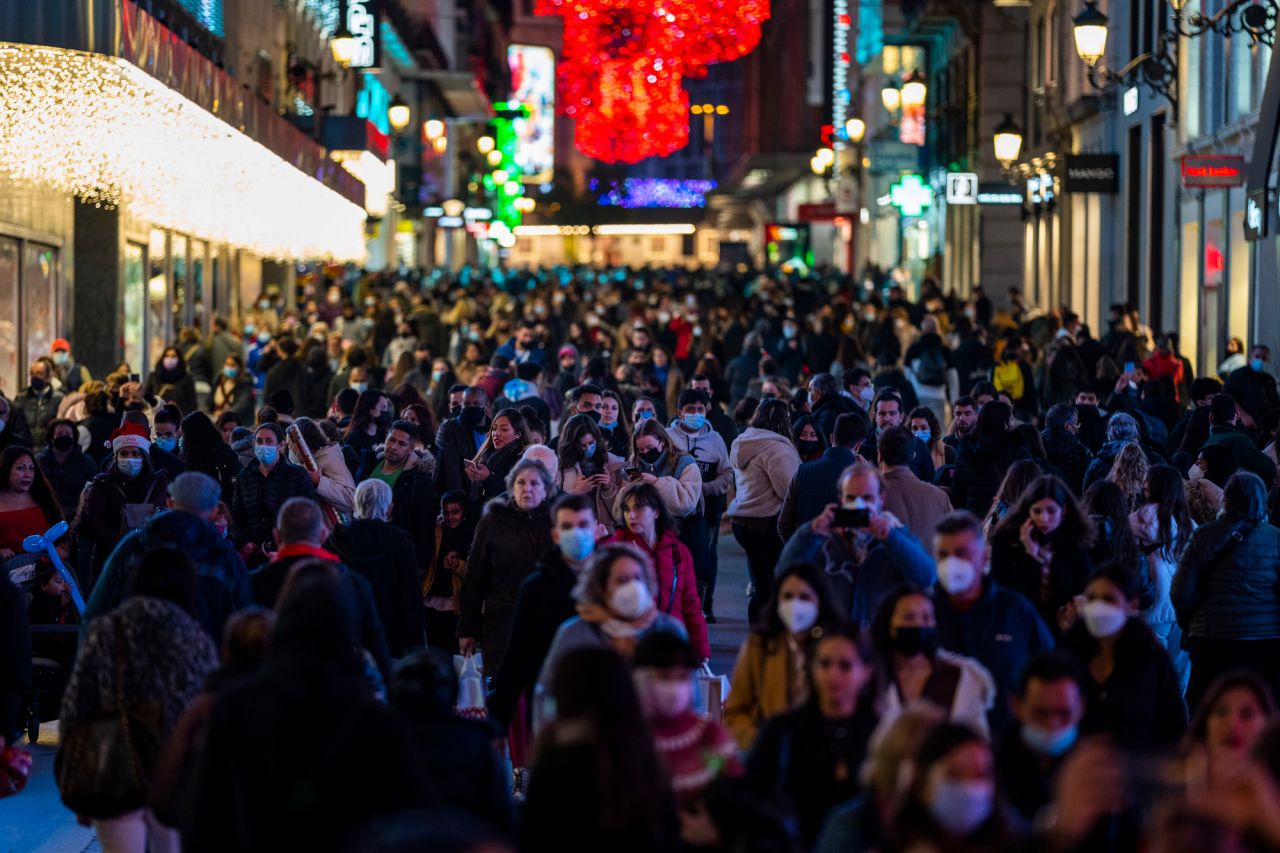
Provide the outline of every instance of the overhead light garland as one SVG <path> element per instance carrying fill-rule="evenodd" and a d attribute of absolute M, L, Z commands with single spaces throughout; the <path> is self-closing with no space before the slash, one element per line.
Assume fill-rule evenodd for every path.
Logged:
<path fill-rule="evenodd" d="M 634 162 L 647 157 L 667 155 L 687 144 L 689 101 L 682 84 L 685 77 L 704 77 L 708 65 L 742 57 L 759 43 L 761 23 L 769 17 L 769 0 L 536 0 L 535 15 L 558 15 L 564 18 L 564 47 L 557 73 L 559 111 L 576 120 L 575 143 L 581 152 L 603 162 Z"/>
<path fill-rule="evenodd" d="M 130 216 L 147 223 L 245 249 L 265 258 L 359 260 L 365 258 L 364 211 L 228 124 L 123 59 L 42 46 L 0 43 L 0 174 L 14 182 L 45 185 L 101 207 L 126 206 Z"/>

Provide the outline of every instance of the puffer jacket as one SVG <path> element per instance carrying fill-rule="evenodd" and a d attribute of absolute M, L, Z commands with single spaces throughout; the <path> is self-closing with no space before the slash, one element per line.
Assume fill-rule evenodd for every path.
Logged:
<path fill-rule="evenodd" d="M 284 502 L 293 497 L 315 498 L 315 489 L 305 469 L 280 460 L 266 478 L 262 474 L 260 465 L 255 462 L 247 466 L 238 474 L 231 504 L 232 528 L 231 536 L 237 548 L 242 548 L 249 543 L 258 545 L 271 540 L 277 513 Z"/>
<path fill-rule="evenodd" d="M 125 507 L 129 504 L 150 504 L 156 513 L 162 510 L 167 500 L 168 476 L 163 472 L 155 472 L 148 461 L 142 474 L 134 478 L 129 478 L 119 472 L 112 460 L 106 472 L 96 476 L 85 487 L 76 519 L 76 532 L 81 544 L 81 560 L 89 559 L 95 577 L 120 539 L 128 533 Z"/>
<path fill-rule="evenodd" d="M 477 525 L 474 542 L 461 592 L 458 636 L 480 639 L 486 663 L 495 673 L 506 648 L 517 592 L 521 583 L 533 570 L 538 560 L 552 547 L 548 501 L 529 513 L 521 509 L 506 496 L 490 501 Z"/>
<path fill-rule="evenodd" d="M 655 567 L 657 582 L 656 606 L 661 611 L 678 619 L 684 624 L 694 651 L 700 658 L 709 659 L 711 655 L 707 627 L 698 593 L 692 557 L 685 545 L 681 543 L 674 531 L 667 530 L 650 551 L 644 538 L 622 527 L 607 541 L 631 544 L 649 555 Z"/>
<path fill-rule="evenodd" d="M 1240 543 L 1224 544 L 1235 532 L 1243 533 L 1251 523 L 1237 518 L 1223 518 L 1206 524 L 1195 531 L 1172 580 L 1170 595 L 1180 627 L 1188 637 L 1243 640 L 1280 637 L 1280 587 L 1277 583 L 1276 568 L 1280 563 L 1280 529 L 1265 522 L 1258 523 Z M 1211 565 L 1214 553 L 1225 544 L 1226 548 L 1216 565 Z"/>
<path fill-rule="evenodd" d="M 1063 430 L 1047 428 L 1040 433 L 1050 463 L 1061 471 L 1064 482 L 1078 495 L 1082 493 L 1084 476 L 1092 455 L 1086 446 L 1074 435 Z"/>
<path fill-rule="evenodd" d="M 13 406 L 22 412 L 30 429 L 34 446 L 39 447 L 46 445 L 46 432 L 48 425 L 56 416 L 63 398 L 62 394 L 50 387 L 41 392 L 36 392 L 28 386 L 13 399 Z"/>
<path fill-rule="evenodd" d="M 733 443 L 730 453 L 730 462 L 735 474 L 736 495 L 727 512 L 732 518 L 769 518 L 778 514 L 800 465 L 799 454 L 790 440 L 772 431 L 749 426 Z"/>
<path fill-rule="evenodd" d="M 123 538 L 108 559 L 88 601 L 82 623 L 87 626 L 92 620 L 113 610 L 125 599 L 125 587 L 130 571 L 146 552 L 162 547 L 177 548 L 189 556 L 195 565 L 197 573 L 195 616 L 215 642 L 220 642 L 225 622 L 234 612 L 255 603 L 247 569 L 231 544 L 212 524 L 190 513 L 179 511 L 168 511 L 156 516 L 143 527 Z"/>

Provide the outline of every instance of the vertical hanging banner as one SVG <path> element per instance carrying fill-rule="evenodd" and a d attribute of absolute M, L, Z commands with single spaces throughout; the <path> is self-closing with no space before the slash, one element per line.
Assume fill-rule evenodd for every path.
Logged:
<path fill-rule="evenodd" d="M 555 55 L 549 48 L 526 45 L 511 45 L 508 49 L 508 63 L 512 74 L 513 100 L 526 108 L 527 117 L 514 120 L 516 139 L 515 161 L 520 169 L 523 183 L 544 183 L 552 180 L 554 168 L 555 120 Z"/>
<path fill-rule="evenodd" d="M 378 29 L 378 0 L 346 0 L 346 17 L 347 27 L 354 37 L 356 46 L 351 67 L 359 69 L 370 69 L 379 68 L 381 64 L 381 47 Z"/>

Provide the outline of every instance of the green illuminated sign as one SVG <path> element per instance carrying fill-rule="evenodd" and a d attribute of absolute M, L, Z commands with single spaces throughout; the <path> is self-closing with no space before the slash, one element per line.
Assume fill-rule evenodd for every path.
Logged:
<path fill-rule="evenodd" d="M 916 174 L 908 174 L 902 176 L 897 183 L 890 187 L 890 203 L 899 209 L 901 214 L 907 216 L 920 216 L 924 210 L 932 205 L 933 193 L 931 189 L 925 186 L 921 177 Z"/>

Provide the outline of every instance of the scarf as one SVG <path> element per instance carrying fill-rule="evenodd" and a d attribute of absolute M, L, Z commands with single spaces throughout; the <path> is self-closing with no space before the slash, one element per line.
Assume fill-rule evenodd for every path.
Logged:
<path fill-rule="evenodd" d="M 579 603 L 576 608 L 579 615 L 584 621 L 598 626 L 612 648 L 626 659 L 632 657 L 639 635 L 650 627 L 656 619 L 658 611 L 655 605 L 650 607 L 648 611 L 635 619 L 621 619 L 603 605 L 588 603 Z"/>
<path fill-rule="evenodd" d="M 275 562 L 283 559 L 302 556 L 308 556 L 331 562 L 340 562 L 340 558 L 336 555 L 319 546 L 314 546 L 302 543 L 291 543 L 280 547 L 273 556 L 271 561 Z"/>

